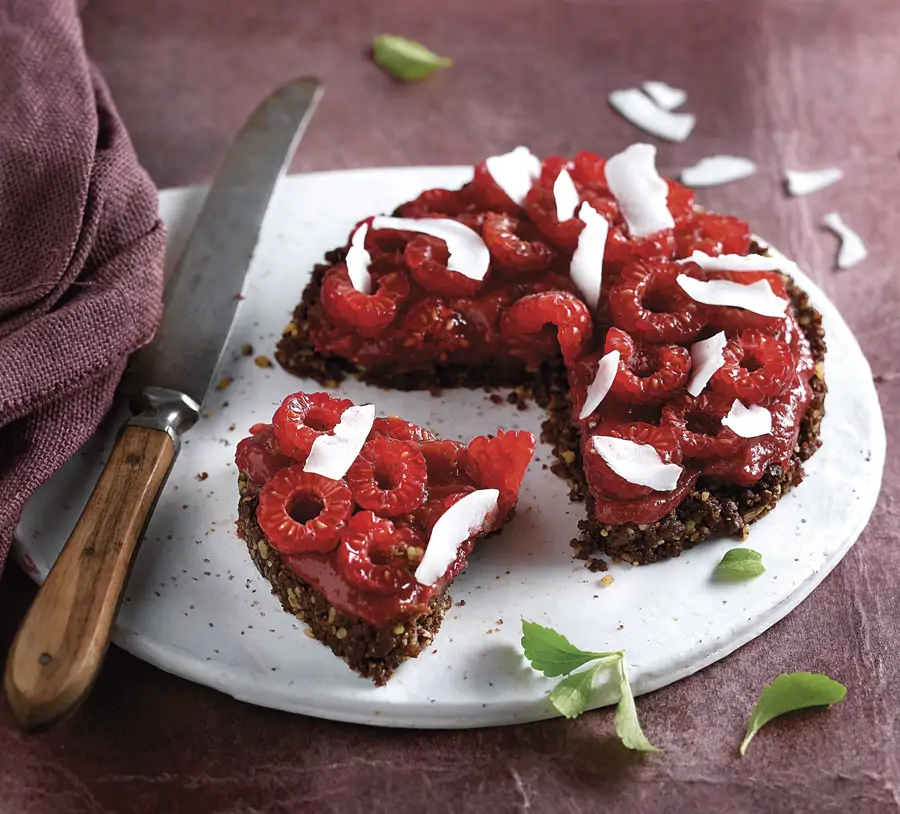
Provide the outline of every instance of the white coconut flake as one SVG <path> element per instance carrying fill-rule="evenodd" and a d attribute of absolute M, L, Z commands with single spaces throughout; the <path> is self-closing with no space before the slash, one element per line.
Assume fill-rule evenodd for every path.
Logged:
<path fill-rule="evenodd" d="M 691 187 L 706 187 L 730 183 L 753 175 L 757 170 L 757 165 L 749 159 L 730 155 L 715 155 L 702 159 L 694 165 L 684 169 L 681 174 L 681 182 Z"/>
<path fill-rule="evenodd" d="M 696 122 L 695 115 L 687 113 L 674 113 L 659 106 L 639 89 L 614 90 L 608 97 L 609 104 L 621 115 L 634 125 L 660 138 L 675 142 L 683 142 L 690 134 Z"/>
<path fill-rule="evenodd" d="M 668 111 L 674 110 L 679 107 L 687 100 L 688 96 L 687 92 L 669 85 L 665 82 L 649 80 L 642 83 L 642 88 L 647 95 L 661 108 Z"/>
<path fill-rule="evenodd" d="M 579 416 L 579 420 L 584 420 L 592 414 L 602 402 L 608 393 L 618 371 L 620 356 L 619 350 L 613 350 L 602 357 L 599 361 L 594 379 L 587 389 L 585 402 Z"/>
<path fill-rule="evenodd" d="M 676 279 L 677 284 L 693 299 L 703 304 L 741 308 L 768 317 L 783 317 L 788 303 L 776 295 L 766 280 L 760 280 L 748 285 L 725 280 L 702 281 L 680 274 Z"/>
<path fill-rule="evenodd" d="M 593 436 L 591 440 L 594 449 L 616 474 L 631 483 L 649 487 L 658 491 L 670 491 L 676 487 L 682 472 L 682 467 L 676 464 L 664 462 L 654 447 L 629 440 L 606 436 Z"/>
<path fill-rule="evenodd" d="M 580 196 L 568 172 L 565 168 L 560 171 L 553 185 L 553 192 L 556 206 L 557 220 L 561 222 L 573 218 L 580 201 Z"/>
<path fill-rule="evenodd" d="M 795 263 L 783 257 L 778 257 L 756 254 L 746 255 L 726 254 L 715 256 L 710 256 L 701 251 L 696 250 L 687 258 L 677 259 L 678 264 L 695 263 L 703 270 L 716 271 L 748 272 L 759 271 L 780 271 L 794 276 L 798 270 Z"/>
<path fill-rule="evenodd" d="M 426 550 L 414 574 L 416 580 L 422 585 L 432 585 L 440 579 L 457 556 L 460 545 L 472 535 L 481 532 L 489 516 L 497 511 L 499 494 L 498 489 L 482 489 L 469 493 L 454 504 L 439 517 L 432 530 Z"/>
<path fill-rule="evenodd" d="M 319 435 L 313 443 L 309 455 L 304 465 L 304 472 L 315 474 L 334 480 L 342 479 L 359 454 L 372 428 L 375 416 L 375 405 L 369 405 L 351 406 L 343 412 L 331 435 Z"/>
<path fill-rule="evenodd" d="M 369 224 L 363 223 L 354 233 L 351 238 L 351 245 L 346 256 L 346 264 L 350 280 L 353 288 L 362 293 L 368 295 L 372 293 L 372 279 L 369 269 L 371 262 L 370 253 L 363 247 Z"/>
<path fill-rule="evenodd" d="M 605 165 L 605 175 L 608 187 L 617 200 L 632 237 L 641 237 L 674 227 L 674 220 L 667 206 L 668 186 L 655 167 L 656 149 L 653 145 L 638 143 L 630 146 L 620 153 L 610 158 Z"/>
<path fill-rule="evenodd" d="M 521 205 L 536 179 L 540 177 L 541 171 L 541 161 L 524 146 L 520 146 L 505 154 L 491 157 L 486 159 L 486 167 L 495 182 L 516 205 Z"/>
<path fill-rule="evenodd" d="M 724 332 L 720 332 L 707 339 L 695 343 L 689 348 L 692 362 L 692 375 L 687 387 L 688 393 L 695 397 L 699 396 L 715 373 L 724 363 L 724 357 L 722 352 L 727 344 L 727 340 Z"/>
<path fill-rule="evenodd" d="M 607 220 L 585 201 L 579 209 L 578 217 L 586 224 L 579 235 L 578 243 L 570 264 L 570 276 L 590 309 L 595 309 L 599 302 L 601 292 L 603 261 L 609 226 Z"/>
<path fill-rule="evenodd" d="M 817 170 L 807 171 L 785 170 L 787 190 L 791 195 L 798 196 L 807 195 L 825 188 L 843 179 L 843 171 L 838 168 L 824 168 Z"/>
<path fill-rule="evenodd" d="M 854 266 L 863 261 L 867 256 L 868 252 L 862 240 L 858 234 L 845 224 L 838 212 L 831 212 L 824 217 L 823 224 L 840 238 L 841 244 L 837 260 L 838 268 L 845 269 Z"/>
<path fill-rule="evenodd" d="M 449 252 L 448 269 L 458 272 L 471 279 L 479 281 L 483 280 L 488 270 L 490 259 L 489 250 L 478 233 L 463 224 L 449 218 L 437 219 L 410 219 L 379 216 L 374 218 L 371 228 L 375 230 L 390 229 L 415 232 L 429 235 L 445 241 Z"/>
<path fill-rule="evenodd" d="M 772 433 L 772 416 L 769 410 L 759 405 L 744 406 L 739 400 L 735 400 L 729 412 L 722 420 L 722 425 L 731 429 L 739 436 L 743 438 L 753 438 Z"/>

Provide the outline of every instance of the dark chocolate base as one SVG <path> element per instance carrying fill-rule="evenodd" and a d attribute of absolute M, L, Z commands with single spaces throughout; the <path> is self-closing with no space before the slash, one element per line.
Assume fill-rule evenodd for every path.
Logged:
<path fill-rule="evenodd" d="M 361 620 L 350 618 L 337 611 L 319 591 L 299 579 L 285 564 L 268 542 L 256 519 L 257 497 L 249 487 L 248 480 L 241 474 L 239 481 L 238 534 L 245 540 L 250 556 L 261 575 L 270 583 L 272 592 L 279 600 L 284 610 L 308 625 L 307 634 L 325 644 L 352 669 L 364 677 L 372 679 L 376 685 L 383 685 L 402 662 L 415 657 L 432 644 L 451 602 L 447 589 L 431 599 L 428 613 L 415 618 L 396 622 L 387 629 L 381 629 Z"/>

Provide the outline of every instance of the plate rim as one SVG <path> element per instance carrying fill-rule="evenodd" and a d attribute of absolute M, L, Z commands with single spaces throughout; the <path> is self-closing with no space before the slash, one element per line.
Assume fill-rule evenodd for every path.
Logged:
<path fill-rule="evenodd" d="M 557 717 L 558 713 L 546 702 L 534 704 L 524 712 L 521 703 L 498 701 L 485 710 L 476 722 L 466 712 L 453 713 L 451 704 L 441 705 L 446 714 L 438 715 L 433 707 L 427 720 L 416 722 L 414 708 L 408 720 L 402 720 L 403 709 L 394 709 L 392 718 L 380 718 L 367 699 L 347 699 L 347 708 L 336 711 L 331 708 L 324 712 L 313 705 L 306 705 L 267 690 L 265 700 L 244 689 L 239 671 L 217 667 L 218 680 L 210 675 L 208 666 L 199 657 L 174 646 L 151 640 L 127 629 L 116 628 L 112 641 L 137 657 L 170 673 L 228 694 L 238 700 L 275 709 L 338 721 L 388 727 L 420 729 L 458 729 L 517 724 Z M 808 597 L 847 554 L 869 522 L 881 492 L 886 454 L 886 431 L 883 414 L 869 364 L 856 337 L 836 306 L 815 281 L 799 266 L 803 288 L 830 323 L 838 322 L 850 343 L 849 349 L 864 365 L 869 392 L 866 402 L 872 405 L 872 460 L 878 467 L 877 488 L 862 497 L 863 503 L 856 522 L 841 547 L 831 554 L 817 570 L 813 571 L 783 600 L 772 605 L 738 636 L 719 647 L 709 647 L 702 656 L 680 670 L 666 672 L 665 677 L 649 678 L 634 687 L 636 695 L 646 694 L 683 679 L 725 657 L 759 636 L 786 616 Z M 472 172 L 469 165 L 423 166 L 378 167 L 315 171 L 294 174 L 284 179 L 280 187 L 315 177 L 416 174 L 435 172 Z M 202 194 L 204 185 L 161 189 L 159 199 Z M 615 703 L 616 698 L 594 698 L 591 709 Z M 18 528 L 14 534 L 14 554 L 26 549 L 26 544 L 19 539 Z M 761 240 L 774 254 L 786 257 L 767 241 Z M 522 713 L 519 717 L 510 714 L 509 707 Z M 39 575 L 30 574 L 39 583 Z"/>

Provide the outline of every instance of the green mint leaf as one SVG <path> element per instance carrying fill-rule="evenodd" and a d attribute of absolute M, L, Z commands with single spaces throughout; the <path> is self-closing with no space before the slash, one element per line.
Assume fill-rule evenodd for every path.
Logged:
<path fill-rule="evenodd" d="M 523 619 L 522 623 L 523 635 L 521 640 L 524 654 L 534 669 L 541 672 L 546 676 L 551 677 L 568 674 L 579 667 L 593 660 L 619 654 L 611 652 L 591 652 L 583 651 L 570 643 L 564 636 L 549 628 Z"/>
<path fill-rule="evenodd" d="M 827 706 L 840 702 L 845 698 L 847 690 L 845 686 L 825 675 L 806 672 L 796 672 L 779 676 L 763 689 L 759 699 L 749 718 L 745 736 L 740 747 L 740 754 L 744 755 L 753 737 L 766 723 L 786 713 L 810 707 Z"/>
<path fill-rule="evenodd" d="M 760 553 L 748 548 L 735 548 L 726 552 L 722 559 L 715 569 L 715 574 L 718 579 L 729 581 L 741 581 L 751 579 L 760 575 L 766 570 L 761 561 L 763 557 Z"/>
<path fill-rule="evenodd" d="M 642 731 L 638 718 L 634 699 L 627 676 L 624 655 L 618 661 L 620 688 L 620 700 L 617 706 L 615 718 L 615 726 L 616 732 L 625 747 L 632 750 L 647 752 L 661 752 L 662 750 L 652 744 Z"/>
<path fill-rule="evenodd" d="M 438 69 L 452 66 L 452 60 L 438 55 L 419 43 L 400 36 L 384 34 L 375 37 L 372 46 L 373 58 L 377 65 L 396 78 L 406 82 L 417 82 L 425 79 Z"/>
<path fill-rule="evenodd" d="M 608 662 L 601 661 L 586 670 L 572 674 L 561 680 L 551 692 L 549 698 L 554 707 L 567 718 L 571 719 L 580 716 L 585 710 L 590 700 L 595 676 L 598 670 Z"/>

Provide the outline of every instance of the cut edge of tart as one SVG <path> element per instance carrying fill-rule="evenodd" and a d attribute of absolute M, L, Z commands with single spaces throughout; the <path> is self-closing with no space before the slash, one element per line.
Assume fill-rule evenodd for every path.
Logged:
<path fill-rule="evenodd" d="M 674 237 L 665 232 L 631 239 L 622 212 L 605 187 L 591 180 L 603 175 L 603 160 L 581 152 L 574 160 L 547 158 L 524 201 L 515 202 L 492 186 L 484 164 L 476 168 L 475 180 L 460 191 L 432 190 L 396 210 L 396 215 L 425 217 L 435 209 L 481 230 L 501 271 L 489 270 L 488 290 L 495 294 L 497 275 L 507 280 L 506 264 L 522 261 L 508 288 L 527 280 L 532 289 L 518 287 L 515 298 L 498 306 L 501 316 L 516 308 L 519 332 L 536 330 L 527 305 L 530 291 L 540 291 L 542 275 L 566 294 L 556 302 L 573 325 L 581 318 L 571 301 L 581 298 L 558 261 L 571 263 L 571 278 L 576 277 L 573 254 L 591 219 L 558 221 L 552 211 L 558 179 L 564 169 L 577 180 L 582 204 L 609 220 L 600 308 L 591 313 L 597 327 L 591 340 L 590 324 L 559 350 L 531 354 L 513 330 L 503 335 L 515 352 L 484 354 L 467 364 L 454 336 L 429 337 L 446 342 L 446 353 L 434 355 L 434 364 L 378 366 L 380 347 L 375 343 L 372 360 L 363 365 L 330 334 L 328 352 L 317 352 L 317 339 L 322 339 L 322 281 L 346 260 L 344 248 L 328 253 L 325 265 L 318 265 L 278 346 L 277 357 L 287 371 L 334 386 L 347 373 L 375 385 L 395 389 L 438 389 L 450 387 L 512 387 L 511 402 L 534 400 L 549 411 L 543 438 L 554 446 L 557 462 L 552 469 L 569 481 L 573 498 L 587 499 L 588 518 L 581 522 L 582 538 L 572 541 L 576 556 L 587 559 L 589 568 L 606 568 L 594 553 L 640 565 L 674 555 L 717 533 L 746 535 L 749 525 L 767 513 L 782 495 L 803 478 L 802 463 L 817 449 L 826 389 L 823 365 L 825 346 L 820 316 L 788 274 L 773 268 L 793 270 L 795 265 L 754 239 L 745 223 L 697 208 L 688 189 L 668 181 L 667 205 L 674 219 Z M 791 418 L 796 441 L 789 450 L 790 432 L 781 432 L 780 463 L 762 463 L 728 482 L 728 466 L 716 466 L 715 455 L 725 458 L 738 448 L 746 456 L 751 446 L 732 431 L 680 438 L 674 455 L 665 458 L 666 439 L 657 448 L 660 463 L 671 467 L 682 463 L 680 446 L 690 447 L 684 470 L 692 475 L 679 481 L 677 499 L 665 510 L 641 523 L 640 517 L 600 520 L 629 496 L 662 493 L 618 481 L 608 473 L 599 488 L 589 489 L 581 457 L 599 422 L 589 417 L 587 423 L 573 413 L 572 371 L 586 355 L 594 359 L 614 347 L 624 357 L 636 347 L 644 362 L 668 348 L 671 375 L 650 382 L 639 369 L 631 381 L 617 374 L 608 400 L 629 402 L 630 432 L 610 432 L 632 444 L 651 445 L 650 426 L 659 426 L 658 407 L 646 411 L 645 404 L 687 401 L 690 365 L 684 362 L 688 343 L 705 339 L 724 326 L 729 333 L 731 367 L 697 390 L 716 420 L 726 422 L 756 412 L 769 412 L 773 394 L 794 380 L 808 389 Z M 685 298 L 664 279 L 655 301 L 677 303 L 678 320 L 664 324 L 645 312 L 636 321 L 634 308 L 623 298 L 609 305 L 610 287 L 617 287 L 633 265 L 658 263 L 680 266 L 696 282 L 677 283 L 686 292 L 709 288 L 696 296 L 710 297 L 715 306 L 697 306 L 716 314 L 707 327 L 693 306 L 682 309 Z M 414 293 L 398 313 L 405 319 L 423 297 L 417 276 L 426 268 L 447 274 L 440 245 L 418 238 L 397 242 L 395 263 L 386 252 L 372 264 L 383 272 L 409 268 Z M 738 256 L 771 256 L 778 262 L 743 282 L 770 280 L 762 298 L 755 296 L 759 316 L 724 307 L 740 275 L 716 267 L 716 261 Z M 420 332 L 440 325 L 457 334 L 465 332 L 452 322 L 448 295 L 433 302 L 434 320 L 412 328 Z M 767 328 L 765 312 L 775 296 L 789 301 L 784 331 Z M 766 368 L 767 382 L 757 376 L 751 388 L 739 372 L 741 354 Z M 629 200 L 631 218 L 664 220 L 656 199 L 649 214 Z M 598 497 L 610 483 L 622 490 L 603 511 L 598 508 Z M 784 343 L 791 344 L 795 368 L 785 370 Z M 692 262 L 698 251 L 706 257 L 709 272 Z M 738 315 L 733 326 L 715 321 Z M 672 426 L 685 418 L 683 405 Z M 797 335 L 809 348 L 798 351 Z M 471 300 L 477 284 L 464 292 Z M 592 463 L 594 473 L 607 465 Z"/>
<path fill-rule="evenodd" d="M 474 438 L 468 445 L 443 439 L 397 416 L 375 417 L 374 405 L 359 405 L 327 394 L 298 392 L 286 397 L 269 424 L 255 424 L 237 447 L 235 458 L 239 473 L 238 535 L 246 542 L 251 558 L 285 610 L 307 624 L 309 635 L 327 645 L 354 670 L 382 685 L 402 661 L 415 657 L 433 641 L 450 602 L 447 587 L 466 566 L 476 540 L 499 531 L 514 512 L 525 471 L 532 458 L 537 440 L 530 433 L 514 430 Z"/>

